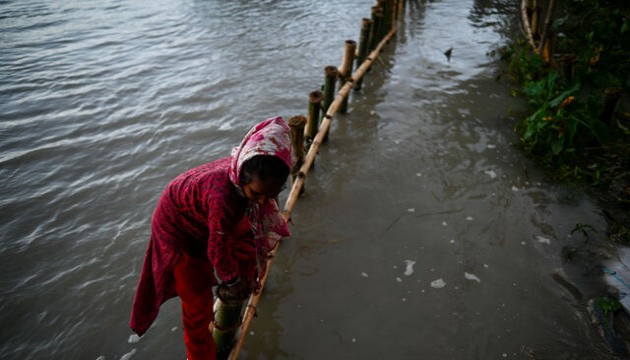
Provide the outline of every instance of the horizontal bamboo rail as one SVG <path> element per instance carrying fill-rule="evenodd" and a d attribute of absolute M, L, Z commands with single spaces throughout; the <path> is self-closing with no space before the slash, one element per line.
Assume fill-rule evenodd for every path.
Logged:
<path fill-rule="evenodd" d="M 395 25 L 391 29 L 364 61 L 362 65 L 356 70 L 352 76 L 338 92 L 328 109 L 318 131 L 311 144 L 303 164 L 299 171 L 290 191 L 283 210 L 283 216 L 287 222 L 290 221 L 291 215 L 304 184 L 305 179 L 314 162 L 325 135 L 329 130 L 333 117 L 339 109 L 345 97 L 347 97 L 355 82 L 362 78 L 384 47 L 396 33 L 397 29 Z M 251 296 L 244 313 L 241 328 L 238 334 L 238 338 L 228 358 L 230 360 L 236 360 L 244 342 L 245 336 L 253 317 L 256 316 L 256 307 L 260 299 L 265 284 L 276 252 L 279 244 L 279 240 L 270 252 L 265 273 L 261 280 L 261 290 L 257 293 Z"/>

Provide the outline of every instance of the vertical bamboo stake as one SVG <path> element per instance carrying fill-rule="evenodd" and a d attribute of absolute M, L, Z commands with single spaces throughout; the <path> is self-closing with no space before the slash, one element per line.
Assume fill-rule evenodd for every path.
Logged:
<path fill-rule="evenodd" d="M 534 1 L 534 5 L 533 9 L 531 26 L 532 34 L 534 40 L 539 40 L 540 38 L 540 21 L 541 7 L 537 5 L 535 0 Z"/>
<path fill-rule="evenodd" d="M 308 110 L 307 125 L 305 131 L 305 137 L 307 142 L 309 146 L 318 131 L 319 126 L 320 114 L 323 98 L 323 93 L 320 91 L 314 91 L 309 94 L 309 103 Z"/>
<path fill-rule="evenodd" d="M 379 35 L 381 38 L 387 33 L 388 33 L 391 28 L 392 22 L 392 0 L 384 0 L 383 4 L 382 5 L 383 14 L 382 25 L 381 30 Z"/>
<path fill-rule="evenodd" d="M 356 42 L 353 40 L 346 40 L 345 43 L 344 52 L 341 64 L 338 69 L 339 81 L 339 90 L 345 85 L 346 81 L 351 80 L 351 77 L 356 50 Z M 341 114 L 342 113 L 346 113 L 348 104 L 348 97 L 345 97 L 343 100 L 339 110 Z"/>
<path fill-rule="evenodd" d="M 216 351 L 217 359 L 225 359 L 229 356 L 235 341 L 235 336 L 241 324 L 241 316 L 243 312 L 244 304 L 246 300 L 225 302 L 219 299 L 217 302 L 216 311 L 214 317 L 212 333 L 216 347 Z"/>
<path fill-rule="evenodd" d="M 383 14 L 381 8 L 374 6 L 376 7 L 372 7 L 372 25 L 370 29 L 369 46 L 369 51 L 373 50 L 381 40 L 380 33 Z"/>
<path fill-rule="evenodd" d="M 356 68 L 358 68 L 363 62 L 368 53 L 369 39 L 370 30 L 372 25 L 372 21 L 366 18 L 362 18 L 362 25 L 361 29 L 360 36 L 359 48 L 356 61 Z M 359 90 L 361 89 L 362 83 L 363 78 L 361 77 L 356 83 L 354 89 Z"/>
<path fill-rule="evenodd" d="M 289 118 L 288 123 L 291 131 L 292 151 L 291 183 L 293 184 L 298 176 L 299 170 L 303 164 L 305 155 L 304 148 L 304 131 L 307 120 L 303 115 L 299 115 Z M 304 194 L 304 188 L 301 188 L 300 194 Z"/>
<path fill-rule="evenodd" d="M 335 86 L 338 75 L 338 71 L 336 67 L 332 66 L 327 66 L 324 70 L 325 75 L 324 90 L 324 96 L 322 108 L 324 116 L 333 101 L 335 94 Z M 328 141 L 328 132 L 326 132 L 323 141 L 326 142 Z"/>
<path fill-rule="evenodd" d="M 600 115 L 600 121 L 601 121 L 607 124 L 611 123 L 614 112 L 619 99 L 621 95 L 622 89 L 618 87 L 609 87 L 604 89 L 604 94 L 602 111 Z"/>

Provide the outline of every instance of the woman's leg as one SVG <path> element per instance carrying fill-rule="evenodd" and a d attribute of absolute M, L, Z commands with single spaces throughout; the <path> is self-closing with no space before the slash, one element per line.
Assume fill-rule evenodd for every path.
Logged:
<path fill-rule="evenodd" d="M 209 326 L 213 319 L 213 302 L 212 285 L 214 281 L 213 268 L 210 262 L 206 259 L 193 258 L 184 253 L 175 268 L 174 274 L 176 290 L 181 300 L 184 336 L 188 360 L 215 360 L 215 346 Z"/>

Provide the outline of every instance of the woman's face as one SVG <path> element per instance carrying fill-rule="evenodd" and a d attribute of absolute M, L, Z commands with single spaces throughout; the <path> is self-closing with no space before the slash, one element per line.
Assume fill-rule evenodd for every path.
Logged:
<path fill-rule="evenodd" d="M 258 177 L 254 177 L 252 181 L 247 184 L 242 186 L 243 191 L 247 198 L 259 204 L 263 204 L 272 199 L 276 198 L 283 189 L 284 184 L 276 181 L 271 181 L 265 182 L 259 181 Z"/>

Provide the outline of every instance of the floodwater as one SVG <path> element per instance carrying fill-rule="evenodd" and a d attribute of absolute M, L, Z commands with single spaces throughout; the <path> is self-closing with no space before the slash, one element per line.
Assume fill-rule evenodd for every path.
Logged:
<path fill-rule="evenodd" d="M 502 72 L 497 52 L 517 26 L 518 5 L 508 0 L 409 0 L 397 34 L 366 77 L 362 91 L 351 94 L 349 113 L 335 117 L 330 136 L 306 182 L 306 193 L 293 212 L 293 236 L 282 244 L 241 354 L 242 359 L 610 359 L 605 343 L 591 327 L 585 301 L 598 294 L 594 276 L 570 270 L 561 255 L 562 247 L 578 245 L 585 240 L 570 231 L 579 223 L 593 226 L 591 241 L 605 235 L 605 222 L 588 196 L 546 182 L 543 175 L 513 146 L 517 139 L 512 129 L 526 104 L 511 95 L 509 82 L 495 80 Z M 0 2 L 0 233 L 2 237 L 0 248 L 0 359 L 184 359 L 178 299 L 166 302 L 154 326 L 139 340 L 126 325 L 150 230 L 150 215 L 164 185 L 181 171 L 226 155 L 254 123 L 270 116 L 305 114 L 308 93 L 320 87 L 325 65 L 339 65 L 345 39 L 358 39 L 361 18 L 368 17 L 373 1 L 279 1 L 160 0 L 156 1 L 61 1 L 11 0 Z M 450 61 L 442 53 L 453 47 Z"/>

